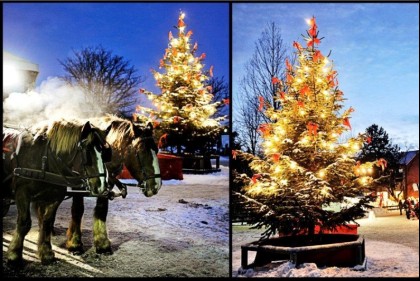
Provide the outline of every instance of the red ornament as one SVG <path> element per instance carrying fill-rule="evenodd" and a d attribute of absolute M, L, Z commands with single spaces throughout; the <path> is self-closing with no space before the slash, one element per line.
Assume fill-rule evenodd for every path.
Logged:
<path fill-rule="evenodd" d="M 178 27 L 185 27 L 185 24 L 183 20 L 181 19 L 179 19 L 178 23 Z"/>
<path fill-rule="evenodd" d="M 316 50 L 313 56 L 313 61 L 316 62 L 323 59 L 323 56 L 319 50 Z"/>
<path fill-rule="evenodd" d="M 198 58 L 201 60 L 205 59 L 206 58 L 206 54 L 205 53 L 201 53 L 203 54 Z"/>
<path fill-rule="evenodd" d="M 281 155 L 280 153 L 276 153 L 272 154 L 273 163 L 274 162 L 278 162 Z"/>
<path fill-rule="evenodd" d="M 281 100 L 285 100 L 286 96 L 285 98 L 285 92 L 281 91 L 283 92 L 280 92 L 280 98 Z"/>
<path fill-rule="evenodd" d="M 367 136 L 366 141 L 369 145 L 370 144 L 372 140 L 372 137 L 371 136 Z"/>
<path fill-rule="evenodd" d="M 313 46 L 314 44 L 318 44 L 316 45 L 320 44 L 320 39 L 316 38 L 310 38 L 312 39 L 308 40 L 307 45 L 309 47 Z"/>
<path fill-rule="evenodd" d="M 263 135 L 263 137 L 267 137 L 270 133 L 271 128 L 270 124 L 261 124 L 257 130 L 260 131 Z"/>
<path fill-rule="evenodd" d="M 348 117 L 345 117 L 343 120 L 343 124 L 351 129 L 352 129 L 351 126 L 350 122 Z"/>
<path fill-rule="evenodd" d="M 294 41 L 293 43 L 293 47 L 295 47 L 298 51 L 302 51 L 303 48 L 302 47 L 298 42 Z"/>
<path fill-rule="evenodd" d="M 254 174 L 252 178 L 252 182 L 255 184 L 257 181 L 257 179 L 261 178 L 261 175 L 259 174 Z"/>
<path fill-rule="evenodd" d="M 310 121 L 309 123 L 308 121 L 307 128 L 309 132 L 309 135 L 315 136 L 317 135 L 318 125 L 319 124 L 314 123 Z"/>
<path fill-rule="evenodd" d="M 236 159 L 237 153 L 237 151 L 236 150 L 232 150 L 232 158 L 235 159 Z"/>
<path fill-rule="evenodd" d="M 384 158 L 380 158 L 379 161 L 378 159 L 376 164 L 377 166 L 382 168 L 382 171 L 384 171 L 384 170 L 387 166 L 387 162 Z"/>
<path fill-rule="evenodd" d="M 307 95 L 310 91 L 310 89 L 308 85 L 304 85 L 300 90 L 300 94 L 305 95 Z"/>
<path fill-rule="evenodd" d="M 189 33 L 186 34 L 186 37 L 190 37 L 193 33 L 191 30 L 187 32 Z"/>
<path fill-rule="evenodd" d="M 274 85 L 279 83 L 282 81 L 276 77 L 272 77 L 271 81 L 272 79 L 272 84 L 274 84 Z"/>
<path fill-rule="evenodd" d="M 144 88 L 140 88 L 139 90 L 139 94 L 140 92 L 141 94 L 145 92 L 145 89 Z"/>
<path fill-rule="evenodd" d="M 259 101 L 259 106 L 258 111 L 262 111 L 262 110 L 264 106 L 264 98 L 261 96 L 258 97 Z"/>
<path fill-rule="evenodd" d="M 287 74 L 286 77 L 287 83 L 290 84 L 291 84 L 293 80 L 293 76 L 289 74 Z"/>
<path fill-rule="evenodd" d="M 297 104 L 298 107 L 303 108 L 304 106 L 304 105 L 303 101 L 298 101 Z"/>
<path fill-rule="evenodd" d="M 182 118 L 178 116 L 174 116 L 173 118 L 173 122 L 174 124 L 179 123 L 179 122 L 181 119 Z"/>
<path fill-rule="evenodd" d="M 317 27 L 315 19 L 315 18 L 314 16 L 311 20 L 310 18 L 310 30 L 309 28 L 308 32 L 311 37 L 315 37 L 317 34 Z"/>
<path fill-rule="evenodd" d="M 290 64 L 288 59 L 286 57 L 286 62 L 285 60 L 286 64 L 286 68 L 288 71 L 292 71 L 292 67 L 291 64 Z"/>
<path fill-rule="evenodd" d="M 229 104 L 230 103 L 230 99 L 228 98 L 224 99 L 223 100 L 224 105 L 225 104 Z"/>
<path fill-rule="evenodd" d="M 211 66 L 209 70 L 209 73 L 212 78 L 213 76 L 213 68 L 215 67 Z"/>

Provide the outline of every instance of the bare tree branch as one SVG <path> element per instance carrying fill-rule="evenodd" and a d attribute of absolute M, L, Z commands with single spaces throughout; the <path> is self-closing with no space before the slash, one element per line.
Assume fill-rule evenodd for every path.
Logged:
<path fill-rule="evenodd" d="M 119 114 L 126 115 L 132 112 L 136 102 L 136 92 L 140 83 L 144 81 L 142 77 L 137 75 L 137 70 L 126 61 L 121 56 L 113 55 L 111 51 L 106 50 L 101 46 L 94 47 L 88 47 L 78 51 L 73 50 L 73 57 L 68 57 L 63 61 L 58 60 L 67 74 L 61 78 L 71 85 L 80 87 L 85 93 L 86 102 L 96 108 L 100 108 L 103 113 Z"/>

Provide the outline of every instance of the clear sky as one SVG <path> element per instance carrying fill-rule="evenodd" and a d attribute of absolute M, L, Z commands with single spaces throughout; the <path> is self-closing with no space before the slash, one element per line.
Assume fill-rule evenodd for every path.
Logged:
<path fill-rule="evenodd" d="M 235 112 L 235 98 L 241 99 L 238 95 L 238 86 L 240 78 L 244 76 L 244 64 L 251 58 L 256 41 L 261 35 L 266 23 L 275 22 L 280 28 L 284 44 L 292 45 L 293 41 L 303 42 L 301 34 L 305 34 L 308 26 L 305 20 L 315 15 L 320 37 L 325 37 L 319 46 L 323 54 L 332 51 L 330 58 L 333 62 L 338 75 L 339 87 L 344 93 L 346 110 L 351 106 L 356 110 L 351 114 L 352 135 L 357 135 L 373 124 L 383 127 L 388 134 L 393 144 L 398 144 L 402 150 L 411 149 L 419 149 L 419 3 L 232 3 L 232 58 L 233 115 Z"/>
<path fill-rule="evenodd" d="M 73 54 L 73 49 L 78 50 L 85 47 L 101 45 L 115 55 L 121 56 L 137 69 L 139 74 L 148 78 L 142 86 L 149 90 L 156 91 L 155 81 L 149 69 L 158 70 L 159 61 L 163 56 L 169 42 L 168 37 L 169 30 L 176 35 L 178 31 L 173 27 L 177 25 L 180 9 L 187 15 L 184 20 L 188 30 L 193 30 L 192 43 L 198 42 L 198 49 L 197 54 L 206 53 L 205 65 L 204 69 L 208 70 L 213 64 L 215 78 L 224 76 L 225 81 L 229 81 L 229 3 L 178 3 L 174 2 L 166 3 L 120 3 L 116 2 L 88 3 L 67 3 L 53 2 L 51 3 L 3 3 L 3 50 L 39 65 L 40 72 L 37 79 L 38 86 L 49 77 L 56 77 L 64 74 L 63 67 L 59 64 L 58 59 L 62 61 Z"/>

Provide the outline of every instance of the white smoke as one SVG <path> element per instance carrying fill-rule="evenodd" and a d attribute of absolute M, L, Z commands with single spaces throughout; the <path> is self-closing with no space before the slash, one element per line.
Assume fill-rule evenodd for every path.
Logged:
<path fill-rule="evenodd" d="M 36 123 L 43 121 L 54 120 L 62 118 L 85 118 L 103 115 L 100 108 L 94 108 L 86 103 L 85 96 L 81 90 L 70 86 L 60 79 L 56 77 L 49 77 L 45 82 L 44 80 L 36 90 L 23 93 L 12 92 L 8 97 L 3 100 L 3 123 L 21 127 L 28 127 Z"/>

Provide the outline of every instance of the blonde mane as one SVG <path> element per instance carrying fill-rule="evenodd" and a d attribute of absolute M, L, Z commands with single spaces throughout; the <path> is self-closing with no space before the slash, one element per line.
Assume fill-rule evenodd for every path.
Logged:
<path fill-rule="evenodd" d="M 53 151 L 58 154 L 70 153 L 75 149 L 80 139 L 80 135 L 82 130 L 83 125 L 74 122 L 63 120 L 58 121 L 54 121 L 46 126 L 47 127 L 40 128 L 37 134 L 37 137 L 46 136 L 50 143 L 50 146 Z M 88 138 L 88 143 L 93 142 L 93 138 L 90 134 Z"/>
<path fill-rule="evenodd" d="M 118 117 L 114 115 L 107 115 L 107 116 L 99 118 L 92 120 L 92 124 L 98 127 L 102 130 L 107 129 L 112 123 L 112 126 L 108 134 L 106 139 L 109 144 L 113 147 L 119 150 L 125 149 L 125 148 L 136 136 L 133 127 L 133 123 L 129 120 Z"/>

